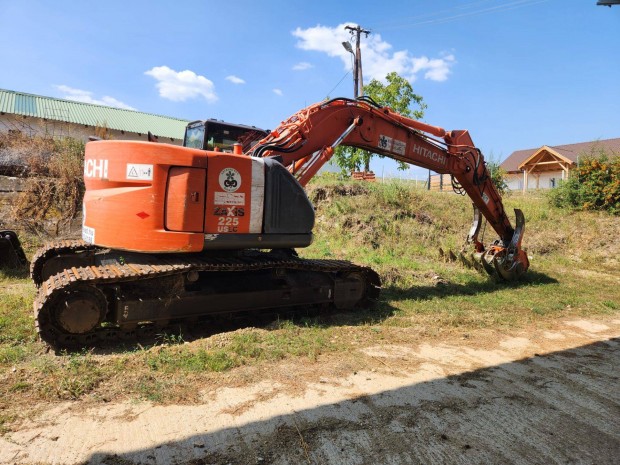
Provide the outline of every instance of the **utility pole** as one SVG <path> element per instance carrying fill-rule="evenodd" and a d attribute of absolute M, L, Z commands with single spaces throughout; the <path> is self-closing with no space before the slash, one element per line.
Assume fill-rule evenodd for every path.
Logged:
<path fill-rule="evenodd" d="M 355 53 L 354 54 L 351 45 L 347 42 L 342 42 L 345 49 L 354 55 L 354 97 L 356 98 L 361 95 L 363 95 L 363 84 L 362 67 L 360 43 L 361 34 L 364 33 L 367 38 L 371 31 L 362 28 L 358 25 L 355 27 L 345 26 L 345 29 L 350 31 L 351 35 L 355 37 L 356 45 Z"/>

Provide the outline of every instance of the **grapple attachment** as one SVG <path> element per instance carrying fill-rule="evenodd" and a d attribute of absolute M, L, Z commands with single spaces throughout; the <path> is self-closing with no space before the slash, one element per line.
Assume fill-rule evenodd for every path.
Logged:
<path fill-rule="evenodd" d="M 470 265 L 478 269 L 483 269 L 490 275 L 498 279 L 506 281 L 512 281 L 518 279 L 529 267 L 529 261 L 526 253 L 521 248 L 521 243 L 525 228 L 525 219 L 523 213 L 520 209 L 515 209 L 516 224 L 513 235 L 509 243 L 507 244 L 500 240 L 496 241 L 490 246 L 486 247 L 477 239 L 482 221 L 482 217 L 478 209 L 474 206 L 474 220 L 468 236 L 467 244 L 474 244 L 475 251 L 470 255 L 471 259 L 466 258 L 464 249 L 461 253 L 461 259 L 465 264 Z"/>
<path fill-rule="evenodd" d="M 17 235 L 14 231 L 6 230 L 2 230 L 0 233 L 0 268 L 18 268 L 22 266 L 26 266 L 28 262 Z"/>

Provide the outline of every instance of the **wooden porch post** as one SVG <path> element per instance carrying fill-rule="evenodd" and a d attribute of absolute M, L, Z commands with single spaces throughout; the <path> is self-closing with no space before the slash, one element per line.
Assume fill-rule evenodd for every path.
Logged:
<path fill-rule="evenodd" d="M 561 163 L 562 170 L 562 179 L 564 180 L 569 178 L 570 176 L 570 169 L 567 163 Z"/>

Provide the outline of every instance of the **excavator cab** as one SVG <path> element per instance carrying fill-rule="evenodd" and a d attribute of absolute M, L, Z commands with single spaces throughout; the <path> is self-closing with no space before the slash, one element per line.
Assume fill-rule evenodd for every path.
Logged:
<path fill-rule="evenodd" d="M 269 134 L 268 131 L 251 126 L 239 125 L 210 119 L 208 120 L 200 120 L 189 123 L 186 128 L 183 146 L 197 149 L 233 153 L 233 146 L 240 143 L 244 153 L 250 149 L 260 140 Z"/>

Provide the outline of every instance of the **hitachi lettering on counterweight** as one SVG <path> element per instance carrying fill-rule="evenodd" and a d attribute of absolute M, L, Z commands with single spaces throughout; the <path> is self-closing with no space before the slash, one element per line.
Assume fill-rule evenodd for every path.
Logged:
<path fill-rule="evenodd" d="M 86 159 L 84 165 L 84 176 L 87 178 L 93 178 L 108 179 L 108 159 Z"/>

